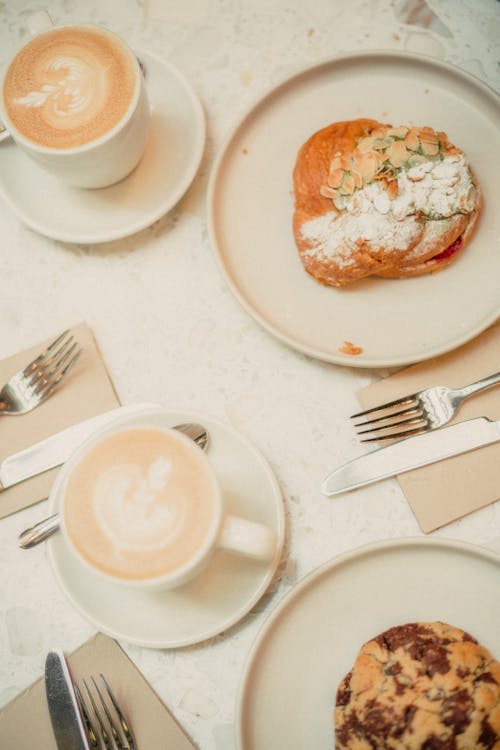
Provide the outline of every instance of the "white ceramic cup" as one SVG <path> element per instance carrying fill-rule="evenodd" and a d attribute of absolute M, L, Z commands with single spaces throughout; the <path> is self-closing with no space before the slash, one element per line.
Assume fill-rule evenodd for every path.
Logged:
<path fill-rule="evenodd" d="M 73 148 L 57 148 L 40 145 L 19 132 L 7 114 L 3 94 L 3 83 L 11 60 L 2 72 L 0 83 L 0 116 L 3 124 L 19 147 L 42 168 L 69 186 L 84 188 L 101 188 L 115 183 L 127 176 L 137 165 L 145 149 L 148 135 L 150 119 L 150 109 L 143 75 L 136 57 L 125 42 L 114 33 L 101 27 L 72 23 L 71 28 L 91 28 L 111 37 L 124 49 L 129 56 L 135 78 L 135 87 L 132 100 L 126 112 L 119 122 L 99 138 Z M 28 26 L 32 37 L 64 27 L 53 26 L 49 15 L 43 10 L 28 18 Z"/>
<path fill-rule="evenodd" d="M 226 513 L 224 506 L 224 498 L 215 472 L 207 456 L 192 440 L 170 426 L 167 412 L 155 407 L 147 407 L 143 411 L 122 417 L 97 432 L 83 443 L 64 465 L 57 477 L 50 494 L 49 504 L 53 512 L 59 512 L 61 531 L 69 547 L 80 562 L 97 576 L 124 586 L 148 590 L 161 590 L 179 586 L 193 578 L 204 569 L 217 549 L 222 549 L 260 561 L 268 561 L 276 555 L 277 542 L 274 530 L 266 525 Z M 93 448 L 109 436 L 142 428 L 164 431 L 172 438 L 181 442 L 191 451 L 198 468 L 204 471 L 212 487 L 214 500 L 210 527 L 196 551 L 186 563 L 167 573 L 149 578 L 127 578 L 110 574 L 95 565 L 79 550 L 68 532 L 65 516 L 65 499 L 69 478 Z"/>

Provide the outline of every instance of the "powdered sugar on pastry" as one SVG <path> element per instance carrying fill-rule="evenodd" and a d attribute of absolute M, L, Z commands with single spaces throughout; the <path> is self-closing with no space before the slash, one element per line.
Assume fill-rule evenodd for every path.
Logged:
<path fill-rule="evenodd" d="M 395 250 L 406 251 L 417 243 L 422 234 L 422 225 L 415 216 L 409 216 L 401 220 L 396 219 L 392 215 L 380 213 L 372 203 L 368 203 L 360 212 L 347 211 L 340 214 L 336 211 L 331 211 L 303 224 L 302 229 L 302 236 L 311 245 L 305 253 L 309 255 L 320 255 L 324 258 L 334 259 L 340 267 L 345 267 L 355 262 L 352 252 L 357 250 L 363 245 L 369 246 L 374 252 L 379 252 L 390 244 Z"/>

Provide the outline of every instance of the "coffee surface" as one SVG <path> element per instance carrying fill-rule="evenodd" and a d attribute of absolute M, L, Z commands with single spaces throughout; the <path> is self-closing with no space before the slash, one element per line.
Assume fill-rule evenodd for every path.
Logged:
<path fill-rule="evenodd" d="M 40 34 L 18 52 L 8 68 L 3 89 L 4 104 L 8 115 L 19 132 L 28 139 L 42 146 L 65 149 L 77 147 L 97 139 L 112 129 L 127 112 L 135 92 L 136 74 L 133 60 L 127 48 L 111 34 L 91 27 L 66 27 Z"/>
<path fill-rule="evenodd" d="M 216 492 L 211 474 L 207 470 L 204 457 L 199 448 L 192 446 L 164 431 L 152 428 L 135 428 L 107 436 L 95 445 L 72 472 L 67 483 L 63 499 L 65 524 L 69 537 L 82 556 L 92 565 L 103 572 L 123 579 L 138 580 L 159 576 L 176 570 L 191 560 L 210 534 L 217 511 Z"/>

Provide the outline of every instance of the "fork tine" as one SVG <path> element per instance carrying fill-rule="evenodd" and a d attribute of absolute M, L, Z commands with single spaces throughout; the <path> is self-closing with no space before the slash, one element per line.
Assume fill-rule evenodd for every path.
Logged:
<path fill-rule="evenodd" d="M 422 410 L 416 405 L 408 408 L 392 412 L 386 415 L 379 416 L 372 419 L 357 423 L 354 426 L 355 428 L 362 427 L 382 421 L 387 420 L 406 415 L 415 414 L 422 414 Z"/>
<path fill-rule="evenodd" d="M 74 683 L 75 692 L 87 733 L 88 738 L 92 748 L 99 748 L 100 744 L 93 725 L 90 718 L 86 705 L 79 687 L 77 683 Z"/>
<path fill-rule="evenodd" d="M 116 712 L 118 716 L 122 730 L 129 744 L 130 750 L 135 750 L 136 747 L 135 742 L 127 722 L 126 721 L 113 693 L 107 681 L 101 672 L 100 678 L 104 686 Z"/>
<path fill-rule="evenodd" d="M 419 434 L 428 431 L 426 427 L 422 426 L 422 427 L 404 431 L 398 433 L 382 436 L 378 436 L 371 438 L 360 439 L 360 443 L 377 442 L 390 439 L 397 440 Z"/>
<path fill-rule="evenodd" d="M 27 377 L 28 385 L 33 386 L 41 379 L 54 373 L 60 365 L 65 360 L 67 353 L 72 351 L 76 345 L 72 336 L 69 337 L 58 349 L 29 373 Z"/>
<path fill-rule="evenodd" d="M 385 430 L 389 430 L 404 425 L 421 424 L 426 425 L 427 421 L 423 415 L 419 414 L 419 415 L 405 419 L 397 421 L 393 423 L 371 427 L 367 429 L 358 431 L 358 435 L 379 432 Z M 392 433 L 393 436 L 396 433 Z"/>
<path fill-rule="evenodd" d="M 22 372 L 23 376 L 27 376 L 30 372 L 40 364 L 48 357 L 52 354 L 53 350 L 57 347 L 68 334 L 71 331 L 68 329 L 61 334 L 51 343 L 47 347 L 41 354 L 36 357 L 24 368 Z"/>
<path fill-rule="evenodd" d="M 88 685 L 84 678 L 82 681 L 90 701 L 99 726 L 100 734 L 104 744 L 105 748 L 110 749 L 112 747 L 110 738 L 108 733 L 105 727 L 101 714 L 96 704 L 93 696 L 88 686 Z"/>
<path fill-rule="evenodd" d="M 101 703 L 104 712 L 107 718 L 108 722 L 114 742 L 116 746 L 117 750 L 125 750 L 124 746 L 122 742 L 118 731 L 116 728 L 109 710 L 107 706 L 96 682 L 94 678 L 95 677 L 91 677 L 92 683 Z"/>
<path fill-rule="evenodd" d="M 62 380 L 76 362 L 81 353 L 81 349 L 74 353 L 77 346 L 76 341 L 65 354 L 47 374 L 42 379 L 38 379 L 34 386 L 34 392 L 40 394 L 44 399 L 48 395 L 47 391 L 51 392 Z M 70 362 L 66 361 L 71 357 Z"/>
<path fill-rule="evenodd" d="M 392 407 L 406 404 L 412 402 L 416 402 L 417 396 L 419 394 L 413 394 L 376 406 L 357 413 L 351 416 L 350 418 L 355 419 L 380 410 L 385 409 Z"/>
<path fill-rule="evenodd" d="M 40 403 L 46 400 L 65 377 L 76 362 L 83 350 L 79 350 L 55 378 L 51 380 L 47 378 L 42 381 L 34 390 L 35 395 L 38 397 Z"/>

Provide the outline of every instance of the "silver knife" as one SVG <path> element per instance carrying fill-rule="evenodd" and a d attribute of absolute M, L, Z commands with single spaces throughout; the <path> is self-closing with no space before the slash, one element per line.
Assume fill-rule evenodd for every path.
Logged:
<path fill-rule="evenodd" d="M 0 491 L 38 474 L 60 465 L 65 462 L 77 447 L 96 430 L 120 417 L 145 408 L 153 408 L 155 404 L 141 403 L 116 408 L 81 422 L 59 432 L 5 459 L 0 465 Z"/>
<path fill-rule="evenodd" d="M 429 464 L 500 441 L 500 421 L 493 421 L 485 417 L 479 417 L 405 439 L 391 445 L 372 451 L 345 464 L 328 475 L 321 487 L 321 492 L 329 497 Z"/>
<path fill-rule="evenodd" d="M 61 650 L 50 651 L 46 658 L 45 669 L 45 682 L 47 702 L 54 735 L 59 750 L 90 750 L 90 748 L 82 720 L 73 684 L 64 655 Z"/>

